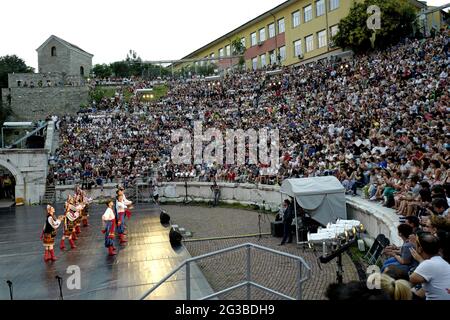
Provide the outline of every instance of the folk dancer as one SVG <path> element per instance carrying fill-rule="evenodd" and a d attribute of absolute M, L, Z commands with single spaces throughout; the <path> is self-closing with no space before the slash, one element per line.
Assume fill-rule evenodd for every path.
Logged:
<path fill-rule="evenodd" d="M 77 235 L 81 233 L 81 228 L 80 228 L 82 220 L 82 211 L 84 207 L 84 203 L 82 201 L 82 194 L 83 192 L 78 186 L 75 193 L 74 201 L 74 205 L 75 207 L 73 210 L 79 211 L 78 217 L 75 222 L 75 229 L 76 235 L 75 233 L 74 241 L 78 239 Z"/>
<path fill-rule="evenodd" d="M 132 202 L 127 199 L 125 194 L 124 192 L 124 188 L 122 185 L 118 190 L 117 195 L 123 195 L 123 200 L 124 203 L 127 207 L 125 211 L 125 215 L 126 215 L 128 219 L 130 219 L 132 214 L 131 211 L 132 208 L 133 210 Z"/>
<path fill-rule="evenodd" d="M 105 246 L 108 250 L 109 256 L 117 255 L 116 249 L 114 246 L 115 231 L 116 225 L 116 218 L 115 214 L 113 210 L 114 204 L 114 200 L 110 199 L 107 203 L 107 208 L 104 213 L 102 217 L 103 228 L 101 232 L 105 234 Z"/>
<path fill-rule="evenodd" d="M 60 243 L 60 249 L 63 250 L 65 249 L 65 237 L 69 238 L 69 242 L 72 249 L 76 248 L 74 240 L 77 239 L 75 231 L 75 221 L 79 216 L 79 212 L 73 204 L 75 200 L 69 195 L 65 208 L 64 229 L 63 236 Z"/>
<path fill-rule="evenodd" d="M 64 216 L 59 216 L 61 217 L 56 218 L 55 214 L 55 210 L 52 206 L 48 205 L 47 208 L 47 212 L 45 224 L 43 228 L 42 233 L 41 239 L 45 248 L 44 259 L 45 262 L 50 261 L 56 261 L 57 259 L 54 253 L 54 245 L 58 227 L 60 226 L 62 221 L 64 220 Z"/>
<path fill-rule="evenodd" d="M 117 231 L 119 235 L 119 240 L 120 244 L 124 244 L 127 240 L 124 233 L 125 229 L 124 221 L 125 211 L 127 209 L 127 205 L 125 205 L 123 198 L 123 194 L 118 194 L 115 202 L 114 209 L 117 226 Z"/>
<path fill-rule="evenodd" d="M 89 204 L 92 200 L 92 199 L 87 197 L 86 193 L 83 191 L 82 191 L 80 196 L 80 200 L 83 207 L 82 206 L 81 213 L 81 220 L 84 228 L 89 226 L 88 220 L 89 214 L 88 210 L 89 206 Z"/>

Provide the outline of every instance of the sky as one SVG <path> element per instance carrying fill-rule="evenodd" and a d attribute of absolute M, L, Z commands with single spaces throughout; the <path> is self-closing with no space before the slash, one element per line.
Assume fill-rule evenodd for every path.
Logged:
<path fill-rule="evenodd" d="M 24 59 L 27 64 L 37 69 L 37 54 L 35 50 L 52 34 L 76 45 L 88 52 L 94 54 L 93 63 L 108 63 L 124 59 L 131 48 L 144 60 L 156 60 L 179 59 L 237 27 L 276 6 L 286 0 L 189 0 L 77 0 L 73 1 L 61 0 L 8 0 L 1 3 L 0 10 L 0 55 L 15 54 Z M 429 0 L 428 5 L 441 5 L 449 2 L 448 0 Z"/>

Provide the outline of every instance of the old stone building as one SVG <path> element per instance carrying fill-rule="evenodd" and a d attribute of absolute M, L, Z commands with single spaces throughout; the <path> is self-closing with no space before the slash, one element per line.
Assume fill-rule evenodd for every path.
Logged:
<path fill-rule="evenodd" d="M 74 45 L 56 36 L 52 35 L 36 50 L 38 54 L 38 66 L 39 64 L 38 73 L 50 73 L 57 72 L 69 75 L 80 75 L 84 77 L 89 75 L 92 68 L 92 61 L 93 55 Z"/>
<path fill-rule="evenodd" d="M 12 111 L 11 120 L 40 120 L 49 115 L 55 115 L 74 114 L 84 105 L 88 103 L 89 92 L 86 79 L 91 72 L 93 55 L 74 45 L 62 39 L 52 35 L 36 50 L 38 54 L 38 73 L 8 74 L 8 88 L 2 89 L 1 96 L 4 104 L 10 106 Z"/>

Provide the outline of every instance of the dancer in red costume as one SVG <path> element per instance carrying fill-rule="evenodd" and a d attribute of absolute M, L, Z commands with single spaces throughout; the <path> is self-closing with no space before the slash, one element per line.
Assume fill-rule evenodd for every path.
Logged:
<path fill-rule="evenodd" d="M 44 225 L 41 238 L 45 249 L 44 260 L 45 262 L 50 261 L 56 261 L 57 259 L 54 253 L 54 246 L 56 234 L 57 234 L 57 230 L 61 223 L 64 219 L 64 215 L 56 218 L 55 214 L 55 210 L 52 206 L 48 205 L 47 208 L 47 213 L 45 225 Z"/>
<path fill-rule="evenodd" d="M 77 239 L 75 232 L 75 225 L 76 221 L 79 216 L 79 212 L 74 205 L 74 198 L 69 195 L 65 208 L 64 229 L 64 233 L 60 243 L 60 249 L 63 250 L 65 249 L 65 237 L 69 238 L 69 242 L 72 249 L 76 248 L 74 241 Z"/>
<path fill-rule="evenodd" d="M 125 213 L 126 208 L 127 210 L 127 206 L 124 204 L 123 195 L 118 195 L 116 198 L 114 209 L 117 225 L 117 231 L 119 235 L 120 244 L 124 244 L 128 241 L 126 238 L 124 233 L 125 229 L 124 219 Z"/>
<path fill-rule="evenodd" d="M 126 215 L 128 219 L 130 219 L 132 214 L 131 209 L 133 209 L 132 201 L 129 201 L 126 197 L 123 186 L 120 186 L 117 191 L 116 193 L 118 196 L 122 195 L 123 197 L 123 202 L 127 207 L 125 210 L 125 215 Z"/>
<path fill-rule="evenodd" d="M 108 255 L 112 256 L 117 254 L 115 250 L 114 244 L 115 232 L 115 226 L 116 218 L 113 210 L 114 204 L 114 200 L 110 199 L 107 203 L 107 208 L 102 216 L 103 228 L 102 232 L 105 234 L 105 246 L 108 250 Z"/>

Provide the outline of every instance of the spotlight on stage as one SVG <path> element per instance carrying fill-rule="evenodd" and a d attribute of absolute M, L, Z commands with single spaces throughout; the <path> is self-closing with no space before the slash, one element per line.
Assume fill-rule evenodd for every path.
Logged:
<path fill-rule="evenodd" d="M 168 225 L 170 223 L 170 219 L 171 219 L 169 214 L 164 210 L 161 210 L 160 217 L 160 221 L 162 225 Z"/>

